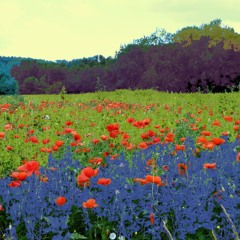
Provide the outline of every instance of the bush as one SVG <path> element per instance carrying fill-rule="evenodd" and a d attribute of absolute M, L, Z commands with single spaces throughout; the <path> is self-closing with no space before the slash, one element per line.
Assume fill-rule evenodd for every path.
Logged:
<path fill-rule="evenodd" d="M 11 95 L 18 94 L 18 85 L 17 81 L 13 79 L 5 73 L 0 73 L 0 95 Z"/>

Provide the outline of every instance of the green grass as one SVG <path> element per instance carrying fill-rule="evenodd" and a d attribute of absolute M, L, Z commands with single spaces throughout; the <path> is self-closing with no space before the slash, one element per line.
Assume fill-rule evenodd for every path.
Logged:
<path fill-rule="evenodd" d="M 2 111 L 0 121 L 0 132 L 5 132 L 5 139 L 0 139 L 0 146 L 3 150 L 0 154 L 1 161 L 0 173 L 0 177 L 8 174 L 10 170 L 14 170 L 24 159 L 29 160 L 33 158 L 37 160 L 43 165 L 47 163 L 48 154 L 40 152 L 40 147 L 46 147 L 41 141 L 47 138 L 51 140 L 48 146 L 50 147 L 54 144 L 56 140 L 63 140 L 67 143 L 73 140 L 62 135 L 60 136 L 55 135 L 57 131 L 62 132 L 66 121 L 72 121 L 74 125 L 68 126 L 75 129 L 82 137 L 82 141 L 85 147 L 93 147 L 92 140 L 95 138 L 100 139 L 100 135 L 109 135 L 105 125 L 117 122 L 120 126 L 120 130 L 126 132 L 130 137 L 129 142 L 136 145 L 143 141 L 139 135 L 150 130 L 159 131 L 153 126 L 158 125 L 162 128 L 167 128 L 176 134 L 176 143 L 179 143 L 180 138 L 188 135 L 196 136 L 200 134 L 200 130 L 195 132 L 190 129 L 189 124 L 194 122 L 200 129 L 205 125 L 207 130 L 212 132 L 212 137 L 219 137 L 223 131 L 228 131 L 232 142 L 236 137 L 237 133 L 233 128 L 234 122 L 226 122 L 222 117 L 231 115 L 234 120 L 240 119 L 240 114 L 238 108 L 240 104 L 239 93 L 215 94 L 174 94 L 159 92 L 152 90 L 138 90 L 134 91 L 124 90 L 119 90 L 114 92 L 102 92 L 73 95 L 65 95 L 65 99 L 63 102 L 60 95 L 33 95 L 21 96 L 17 98 L 5 97 L 0 97 L 0 104 L 7 103 L 12 103 L 16 111 L 11 114 Z M 141 129 L 134 127 L 125 120 L 130 117 L 138 121 L 145 119 L 151 119 L 150 125 Z M 39 140 L 39 144 L 25 143 L 27 131 L 33 128 L 35 131 L 33 135 Z M 8 122 L 16 127 L 9 131 L 5 131 L 4 127 Z M 220 127 L 212 127 L 212 121 L 219 120 L 223 126 Z M 121 137 L 110 140 L 116 145 L 121 145 Z M 25 102 L 26 108 L 24 109 L 18 106 L 18 101 Z M 39 106 L 43 100 L 48 102 L 45 107 L 39 108 Z M 13 151 L 5 151 L 7 144 L 13 147 Z M 102 112 L 97 112 L 96 107 L 102 104 Z M 177 125 L 176 120 L 180 121 L 185 118 L 189 122 L 181 122 Z M 19 123 L 25 125 L 23 129 L 18 128 Z M 95 152 L 91 157 L 98 157 L 99 153 Z M 50 127 L 49 130 L 43 131 L 42 127 Z M 50 118 L 49 120 L 44 118 L 47 114 Z M 16 140 L 14 137 L 16 134 L 20 136 Z M 208 115 L 211 110 L 214 115 Z M 116 148 L 113 153 L 119 152 Z M 198 122 L 197 118 L 202 118 Z"/>

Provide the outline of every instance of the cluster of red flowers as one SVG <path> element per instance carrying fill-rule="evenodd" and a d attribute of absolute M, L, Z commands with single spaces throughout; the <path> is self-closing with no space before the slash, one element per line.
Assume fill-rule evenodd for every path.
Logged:
<path fill-rule="evenodd" d="M 162 127 L 158 124 L 154 126 L 154 130 L 151 129 L 147 130 L 145 129 L 150 126 L 152 119 L 146 118 L 142 120 L 135 120 L 134 118 L 128 117 L 125 121 L 130 124 L 135 128 L 141 129 L 144 133 L 139 134 L 142 142 L 136 145 L 130 142 L 131 137 L 128 133 L 120 130 L 120 124 L 116 122 L 112 124 L 108 124 L 106 127 L 108 134 L 102 135 L 98 138 L 91 139 L 92 144 L 96 145 L 101 141 L 105 141 L 109 140 L 109 145 L 110 149 L 114 147 L 115 142 L 110 141 L 119 139 L 123 147 L 127 150 L 131 150 L 134 148 L 145 149 L 154 144 L 161 144 L 174 143 L 176 136 L 168 127 Z M 196 142 L 198 145 L 194 153 L 196 155 L 200 154 L 201 150 L 212 150 L 217 146 L 223 144 L 225 140 L 221 138 L 213 138 L 211 132 L 206 129 L 206 125 L 200 127 L 201 118 L 197 117 L 193 114 L 190 114 L 190 118 L 195 119 L 195 123 L 189 124 L 189 128 L 193 131 L 201 131 L 201 135 L 197 137 Z M 48 182 L 48 177 L 40 174 L 39 170 L 40 164 L 33 159 L 32 160 L 23 162 L 23 165 L 19 166 L 16 171 L 11 173 L 10 176 L 15 179 L 8 185 L 11 187 L 19 187 L 23 181 L 34 173 L 43 182 Z M 90 148 L 83 147 L 82 136 L 71 126 L 75 123 L 69 120 L 65 122 L 62 131 L 56 131 L 56 135 L 71 135 L 73 140 L 69 146 L 81 147 L 76 149 L 76 153 L 81 152 L 91 152 Z M 156 176 L 157 168 L 156 159 L 148 159 L 146 169 L 151 168 L 152 172 L 143 178 L 133 178 L 133 182 L 137 182 L 142 185 L 149 184 L 155 184 L 160 187 L 165 187 L 168 183 L 163 181 L 160 176 Z M 91 178 L 98 176 L 99 169 L 89 166 L 82 169 L 77 178 L 76 182 L 79 187 L 86 187 L 91 185 Z M 222 124 L 218 119 L 211 122 L 211 126 L 215 128 L 221 127 L 225 120 L 225 124 L 232 123 L 233 130 L 237 133 L 239 130 L 240 119 L 234 121 L 232 116 L 223 116 Z M 28 129 L 24 143 L 42 144 L 46 145 L 50 144 L 50 138 L 40 140 L 34 135 L 35 131 L 29 128 L 29 124 L 25 124 Z M 88 161 L 93 167 L 97 166 L 103 162 L 103 157 L 111 156 L 112 161 L 118 156 L 118 153 L 112 154 L 106 151 L 102 157 L 93 157 Z M 116 114 L 121 114 L 120 104 L 116 103 L 112 103 L 105 106 L 103 101 L 103 104 L 99 104 L 94 108 L 98 113 L 102 112 L 103 108 L 107 109 L 117 109 Z M 40 148 L 40 152 L 49 153 L 53 151 L 56 152 L 66 143 L 62 140 L 56 140 L 54 144 L 50 147 Z M 186 138 L 182 136 L 180 144 L 175 144 L 175 150 L 170 154 L 175 155 L 180 151 L 185 151 L 186 147 L 184 144 Z M 191 164 L 178 163 L 177 168 L 180 175 L 182 176 L 186 175 Z M 99 206 L 95 200 L 91 198 L 81 204 L 85 208 L 91 208 Z M 111 178 L 98 178 L 97 184 L 105 186 L 111 184 Z M 63 196 L 59 196 L 55 201 L 58 206 L 62 206 L 67 203 L 67 199 Z M 203 169 L 216 169 L 216 162 L 212 163 L 203 163 Z M 5 131 L 11 131 L 17 127 L 10 123 L 4 125 Z M 9 111 L 10 104 L 0 105 L 1 112 Z M 150 222 L 154 225 L 154 213 L 150 212 Z M 6 139 L 6 132 L 0 132 L 0 139 Z M 14 150 L 13 146 L 7 145 L 5 150 L 10 151 Z M 164 108 L 167 112 L 171 112 L 171 108 L 165 104 Z M 160 167 L 166 171 L 169 171 L 168 164 Z M 183 109 L 179 106 L 176 113 L 180 114 Z M 236 161 L 240 163 L 240 153 L 237 154 Z M 41 128 L 45 131 L 51 127 L 49 125 Z M 44 100 L 39 109 L 46 107 Z M 88 122 L 89 126 L 94 127 L 96 123 Z M 150 109 L 155 105 L 147 105 L 146 110 Z M 24 128 L 24 124 L 19 124 L 18 129 Z M 227 136 L 229 132 L 222 132 L 222 136 Z M 200 115 L 203 110 L 199 109 L 196 114 Z M 87 137 L 91 136 L 91 132 L 84 135 Z M 213 111 L 209 111 L 210 116 L 214 115 Z M 185 117 L 181 122 L 188 122 Z M 0 204 L 0 211 L 4 210 Z M 14 138 L 20 137 L 17 133 Z M 181 123 L 177 119 L 176 123 Z M 56 170 L 54 167 L 50 170 Z M 25 116 L 22 113 L 21 117 Z M 237 138 L 240 138 L 238 133 Z M 33 108 L 32 103 L 30 107 Z"/>
<path fill-rule="evenodd" d="M 40 174 L 39 169 L 40 165 L 39 162 L 32 160 L 34 161 L 27 161 L 29 162 L 23 161 L 24 164 L 20 166 L 17 168 L 18 172 L 12 172 L 10 176 L 16 179 L 17 180 L 12 181 L 9 185 L 11 187 L 18 187 L 20 186 L 22 181 L 23 181 L 28 177 L 32 175 L 34 173 L 38 176 Z"/>

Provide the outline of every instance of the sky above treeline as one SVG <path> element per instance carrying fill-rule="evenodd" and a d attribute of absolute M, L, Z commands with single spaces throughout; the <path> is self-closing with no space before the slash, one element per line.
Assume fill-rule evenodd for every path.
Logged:
<path fill-rule="evenodd" d="M 199 26 L 203 24 L 207 24 L 211 21 L 218 18 L 222 20 L 222 26 L 228 26 L 234 28 L 235 32 L 240 33 L 240 0 L 162 0 L 0 0 L 0 56 L 7 56 L 26 57 L 49 60 L 55 60 L 64 59 L 69 60 L 97 55 L 110 56 L 114 57 L 116 51 L 120 50 L 120 45 L 131 43 L 134 39 L 138 39 L 149 35 L 159 29 L 164 29 L 171 34 L 187 26 Z"/>

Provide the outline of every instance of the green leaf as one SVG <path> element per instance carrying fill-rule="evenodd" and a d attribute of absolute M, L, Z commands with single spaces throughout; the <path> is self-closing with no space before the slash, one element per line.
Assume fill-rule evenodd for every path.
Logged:
<path fill-rule="evenodd" d="M 71 235 L 71 239 L 75 239 L 73 240 L 78 239 L 86 239 L 88 238 L 83 235 L 76 233 L 74 233 Z"/>

